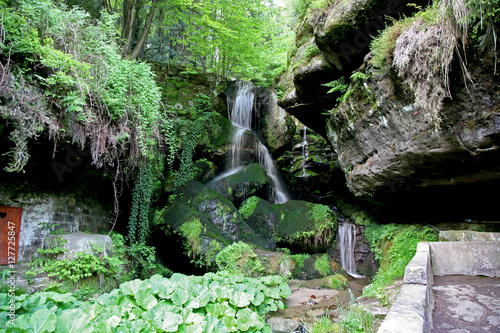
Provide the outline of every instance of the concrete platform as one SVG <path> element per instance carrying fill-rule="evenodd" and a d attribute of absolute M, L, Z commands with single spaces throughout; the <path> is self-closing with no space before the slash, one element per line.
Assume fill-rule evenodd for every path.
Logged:
<path fill-rule="evenodd" d="M 449 333 L 500 332 L 500 279 L 494 278 L 471 276 L 435 276 L 433 288 L 435 302 L 433 314 L 433 326 L 432 333 Z"/>

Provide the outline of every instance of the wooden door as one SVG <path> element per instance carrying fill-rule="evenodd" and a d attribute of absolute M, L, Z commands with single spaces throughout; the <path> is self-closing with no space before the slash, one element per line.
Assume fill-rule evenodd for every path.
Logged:
<path fill-rule="evenodd" d="M 21 221 L 22 209 L 18 207 L 4 207 L 0 206 L 0 265 L 12 264 L 17 263 L 19 244 L 19 237 Z"/>

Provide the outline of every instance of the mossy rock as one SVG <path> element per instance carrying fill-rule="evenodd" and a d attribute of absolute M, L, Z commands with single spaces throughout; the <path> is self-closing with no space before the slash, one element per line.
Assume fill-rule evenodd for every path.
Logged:
<path fill-rule="evenodd" d="M 225 198 L 233 202 L 236 206 L 240 206 L 244 199 L 253 196 L 258 196 L 267 200 L 270 195 L 271 187 L 275 185 L 263 167 L 256 163 L 252 163 L 235 173 L 223 178 L 215 180 L 207 184 L 207 187 L 221 194 Z"/>
<path fill-rule="evenodd" d="M 215 225 L 209 215 L 200 212 L 182 202 L 176 202 L 166 210 L 163 212 L 163 219 L 167 225 L 168 225 L 175 231 L 179 231 L 184 224 L 197 219 L 203 224 L 203 231 L 201 235 L 218 241 L 224 244 L 228 244 L 232 241 L 228 237 L 223 235 L 219 229 Z"/>
<path fill-rule="evenodd" d="M 245 221 L 243 225 L 242 236 L 242 240 L 252 243 L 262 248 L 269 250 L 275 250 L 276 248 L 274 237 L 275 229 L 273 221 L 274 216 L 270 210 L 271 204 L 267 201 L 255 196 L 249 198 L 240 206 L 239 211 L 242 217 Z"/>
<path fill-rule="evenodd" d="M 203 183 L 207 182 L 209 180 L 214 177 L 217 170 L 217 166 L 213 163 L 207 160 L 199 160 L 194 163 L 194 174 L 193 179 Z"/>
<path fill-rule="evenodd" d="M 308 279 L 306 280 L 314 279 L 323 278 L 337 274 L 344 275 L 342 269 L 338 263 L 334 261 L 332 257 L 326 253 L 321 254 L 315 254 L 305 259 L 302 266 L 296 266 L 293 272 L 293 277 L 299 279 Z"/>
<path fill-rule="evenodd" d="M 334 274 L 334 275 L 323 278 L 322 283 L 322 287 L 329 288 L 337 290 L 343 290 L 347 289 L 348 285 L 348 280 L 344 275 L 340 274 Z"/>
<path fill-rule="evenodd" d="M 325 246 L 325 250 L 333 240 L 338 227 L 336 216 L 329 207 L 299 200 L 290 200 L 283 204 L 279 205 L 273 205 L 272 207 L 276 221 L 276 229 L 275 234 L 277 239 L 292 246 L 299 246 L 307 250 L 319 251 Z"/>
<path fill-rule="evenodd" d="M 301 249 L 305 251 L 325 251 L 333 241 L 335 233 L 338 227 L 336 217 L 329 207 L 304 201 L 296 200 L 290 200 L 283 204 L 274 205 L 259 198 L 250 198 L 244 202 L 240 208 L 240 213 L 250 228 L 262 235 L 272 235 L 274 241 L 282 243 L 285 246 L 293 246 Z"/>
<path fill-rule="evenodd" d="M 179 229 L 181 225 L 195 218 L 199 219 L 207 230 L 203 235 L 218 240 L 222 243 L 227 244 L 238 239 L 240 234 L 241 217 L 233 204 L 218 193 L 208 188 L 199 182 L 195 181 L 190 181 L 175 191 L 175 195 L 177 199 L 174 204 L 168 207 L 163 214 L 163 221 L 175 230 Z"/>

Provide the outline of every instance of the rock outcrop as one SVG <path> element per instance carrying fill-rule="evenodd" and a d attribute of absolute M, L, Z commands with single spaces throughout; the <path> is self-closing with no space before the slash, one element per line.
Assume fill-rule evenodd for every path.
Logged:
<path fill-rule="evenodd" d="M 394 199 L 394 193 L 406 193 L 419 189 L 421 198 L 434 189 L 459 188 L 466 194 L 471 183 L 480 187 L 473 190 L 484 195 L 500 183 L 500 115 L 498 88 L 500 81 L 494 71 L 496 59 L 479 54 L 471 45 L 466 51 L 467 64 L 456 54 L 450 68 L 448 90 L 438 104 L 421 105 L 425 98 L 405 81 L 406 77 L 399 77 L 396 68 L 391 66 L 392 54 L 388 66 L 382 68 L 374 63 L 374 53 L 370 51 L 370 41 L 384 26 L 383 13 L 394 17 L 412 10 L 403 2 L 361 0 L 336 2 L 327 9 L 304 18 L 297 31 L 296 47 L 287 70 L 276 87 L 283 92 L 279 104 L 306 125 L 327 138 L 334 150 L 350 191 L 357 196 L 380 202 Z M 328 95 L 328 88 L 322 85 L 342 78 L 346 87 Z M 432 75 L 443 75 L 440 68 L 434 66 Z M 414 34 L 423 29 L 416 20 Z M 431 30 L 448 29 L 441 25 L 433 25 Z M 434 107 L 429 117 L 429 105 Z M 425 92 L 432 93 L 431 85 Z"/>

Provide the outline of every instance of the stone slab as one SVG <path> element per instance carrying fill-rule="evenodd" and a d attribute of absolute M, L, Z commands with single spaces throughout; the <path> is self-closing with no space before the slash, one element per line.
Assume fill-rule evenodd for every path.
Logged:
<path fill-rule="evenodd" d="M 106 244 L 106 249 L 108 249 L 112 246 L 112 241 L 110 237 L 106 235 L 96 234 L 91 234 L 80 232 L 66 234 L 57 236 L 54 237 L 60 237 L 68 241 L 66 243 L 63 247 L 67 249 L 66 253 L 59 259 L 71 259 L 75 258 L 78 252 L 90 253 L 94 253 L 92 243 L 96 244 L 100 247 L 104 248 L 104 244 Z M 107 256 L 107 251 L 105 253 Z"/>
<path fill-rule="evenodd" d="M 500 233 L 488 232 L 479 232 L 468 230 L 451 230 L 447 231 L 439 231 L 439 240 L 442 241 L 500 241 Z"/>
<path fill-rule="evenodd" d="M 271 328 L 273 332 L 277 332 L 288 333 L 294 332 L 299 329 L 300 325 L 300 324 L 297 320 L 291 319 L 286 319 L 274 317 L 269 319 L 268 318 L 267 323 Z"/>
<path fill-rule="evenodd" d="M 415 255 L 405 269 L 404 279 L 404 283 L 413 284 L 432 285 L 432 281 L 433 277 L 432 272 L 429 243 L 422 242 L 417 245 L 417 251 Z"/>
<path fill-rule="evenodd" d="M 416 284 L 406 284 L 402 286 L 401 291 L 382 324 L 377 332 L 380 333 L 399 333 L 403 332 L 422 333 L 430 332 L 431 324 L 429 320 L 430 310 L 432 306 L 429 299 L 429 286 Z"/>
<path fill-rule="evenodd" d="M 455 242 L 433 242 L 429 243 L 431 250 L 431 255 L 433 274 L 437 276 L 450 275 L 463 275 L 474 276 L 481 275 L 491 277 L 500 277 L 500 242 L 461 242 L 457 241 Z"/>

